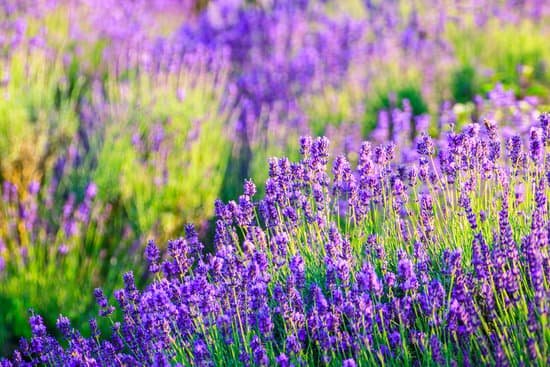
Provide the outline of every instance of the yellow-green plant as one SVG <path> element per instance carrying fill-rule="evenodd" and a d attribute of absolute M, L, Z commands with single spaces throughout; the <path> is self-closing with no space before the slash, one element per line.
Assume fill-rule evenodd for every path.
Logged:
<path fill-rule="evenodd" d="M 106 98 L 110 103 L 102 112 L 101 118 L 104 124 L 104 140 L 98 143 L 97 166 L 91 179 L 98 184 L 101 199 L 108 202 L 119 201 L 133 228 L 138 234 L 149 234 L 154 230 L 163 238 L 175 235 L 186 221 L 199 223 L 212 214 L 212 204 L 219 193 L 230 151 L 226 122 L 231 112 L 223 110 L 222 102 L 225 79 L 225 70 L 209 73 L 199 69 L 205 66 L 186 66 L 177 72 L 133 75 L 124 82 L 113 78 L 106 81 Z"/>

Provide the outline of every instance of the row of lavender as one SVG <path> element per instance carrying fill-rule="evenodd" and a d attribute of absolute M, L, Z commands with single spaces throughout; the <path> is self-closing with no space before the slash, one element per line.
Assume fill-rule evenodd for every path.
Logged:
<path fill-rule="evenodd" d="M 215 197 L 236 198 L 243 178 L 266 179 L 266 157 L 276 154 L 296 157 L 298 136 L 312 134 L 329 136 L 334 154 L 345 153 L 355 163 L 362 137 L 378 143 L 396 142 L 401 163 L 416 161 L 414 150 L 403 149 L 421 132 L 429 128 L 432 135 L 442 134 L 449 122 L 461 127 L 472 119 L 493 118 L 506 128 L 505 137 L 528 132 L 532 120 L 547 98 L 546 39 L 547 4 L 540 1 L 513 2 L 485 1 L 474 4 L 422 3 L 413 8 L 407 2 L 365 1 L 210 1 L 162 0 L 148 1 L 102 0 L 0 1 L 2 23 L 0 27 L 0 177 L 3 192 L 0 204 L 0 304 L 0 349 L 11 350 L 17 337 L 26 332 L 27 308 L 34 308 L 52 328 L 60 309 L 87 334 L 93 296 L 88 290 L 103 284 L 108 294 L 120 283 L 119 273 L 133 267 L 139 286 L 148 280 L 138 257 L 147 238 L 156 238 L 160 245 L 179 234 L 188 220 L 196 224 L 200 237 L 205 239 Z M 522 47 L 508 48 L 510 37 L 521 38 Z M 455 104 L 489 92 L 487 98 L 477 97 L 473 103 Z M 109 322 L 99 322 L 99 328 L 107 332 Z"/>
<path fill-rule="evenodd" d="M 91 337 L 86 337 L 71 326 L 69 319 L 60 315 L 56 325 L 66 342 L 60 343 L 49 335 L 40 315 L 31 315 L 32 338 L 21 341 L 19 350 L 3 365 L 174 365 L 333 365 L 546 365 L 550 362 L 548 318 L 550 303 L 550 273 L 548 196 L 550 181 L 547 147 L 550 143 L 549 116 L 544 114 L 532 124 L 528 138 L 517 135 L 503 140 L 495 121 L 485 120 L 484 125 L 468 124 L 461 132 L 449 131 L 439 142 L 422 133 L 413 147 L 415 159 L 403 164 L 393 143 L 381 145 L 361 144 L 355 169 L 344 156 L 337 156 L 329 172 L 329 140 L 304 137 L 300 141 L 302 157 L 297 163 L 278 157 L 270 160 L 265 198 L 255 201 L 256 186 L 248 180 L 238 201 L 216 202 L 215 251 L 207 256 L 193 226 L 186 227 L 186 237 L 170 241 L 165 255 L 151 240 L 144 253 L 155 280 L 142 291 L 136 288 L 133 272 L 124 273 L 124 287 L 114 293 L 117 307 L 111 305 L 101 288 L 94 291 L 101 317 L 113 321 L 110 336 L 101 337 L 95 318 L 90 321 Z"/>
<path fill-rule="evenodd" d="M 227 132 L 233 103 L 225 51 L 196 49 L 176 59 L 165 53 L 153 52 L 150 41 L 154 35 L 160 37 L 159 21 L 167 19 L 166 14 L 175 14 L 173 28 L 177 28 L 190 9 L 185 3 L 176 1 L 143 2 L 77 1 L 8 1 L 0 1 L 0 72 L 2 80 L 0 88 L 0 176 L 2 196 L 0 213 L 0 354 L 12 350 L 19 337 L 27 334 L 27 309 L 33 308 L 42 313 L 48 325 L 54 325 L 58 310 L 65 305 L 72 309 L 68 314 L 78 326 L 85 326 L 94 302 L 88 290 L 102 284 L 112 290 L 122 269 L 133 266 L 138 274 L 144 273 L 135 261 L 145 237 L 154 237 L 165 240 L 182 231 L 185 220 L 203 224 L 214 212 L 203 204 L 218 198 L 231 150 Z M 210 150 L 215 143 L 220 149 Z"/>
<path fill-rule="evenodd" d="M 194 22 L 186 23 L 174 37 L 183 52 L 198 46 L 210 49 L 227 48 L 231 62 L 230 73 L 235 81 L 238 108 L 235 129 L 237 133 L 237 176 L 266 178 L 265 161 L 272 154 L 291 154 L 297 150 L 295 142 L 303 134 L 327 135 L 334 140 L 353 139 L 359 135 L 366 137 L 380 122 L 379 113 L 404 108 L 403 101 L 409 99 L 413 133 L 416 120 L 427 114 L 444 112 L 441 103 L 445 100 L 456 102 L 471 102 L 477 94 L 485 95 L 500 81 L 520 97 L 531 95 L 547 96 L 546 64 L 549 60 L 543 35 L 547 34 L 548 5 L 543 2 L 505 2 L 493 1 L 449 4 L 443 1 L 413 5 L 397 1 L 350 1 L 346 2 L 292 1 L 259 1 L 256 7 L 241 1 L 214 1 Z M 522 40 L 518 49 L 509 47 L 512 40 Z M 235 197 L 237 193 L 224 191 L 224 198 Z"/>

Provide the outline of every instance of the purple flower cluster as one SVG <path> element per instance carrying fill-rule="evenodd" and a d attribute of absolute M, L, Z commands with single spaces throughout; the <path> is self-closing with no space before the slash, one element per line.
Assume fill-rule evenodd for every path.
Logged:
<path fill-rule="evenodd" d="M 520 79 L 515 93 L 498 84 L 485 98 L 477 97 L 471 105 L 441 104 L 436 127 L 428 114 L 415 114 L 413 100 L 399 100 L 398 92 L 377 91 L 397 66 L 403 78 L 420 73 L 419 94 L 435 105 L 459 58 L 447 36 L 457 30 L 469 30 L 472 19 L 479 34 L 491 29 L 493 23 L 522 26 L 523 19 L 543 28 L 549 7 L 539 0 L 505 2 L 485 0 L 466 5 L 438 2 L 429 7 L 403 7 L 400 1 L 364 1 L 353 14 L 338 1 L 282 0 L 267 1 L 211 0 L 207 5 L 191 0 L 0 0 L 0 61 L 0 87 L 7 97 L 0 109 L 14 112 L 5 125 L 21 121 L 20 137 L 2 139 L 1 189 L 0 216 L 0 277 L 3 293 L 24 297 L 20 287 L 36 298 L 14 303 L 35 303 L 57 279 L 72 281 L 72 290 L 51 296 L 57 306 L 64 303 L 62 295 L 72 294 L 83 305 L 95 297 L 101 317 L 113 322 L 112 334 L 100 336 L 101 322 L 90 321 L 91 338 L 79 333 L 69 323 L 75 312 L 58 317 L 60 342 L 47 334 L 45 325 L 54 326 L 46 305 L 30 318 L 33 337 L 22 343 L 11 364 L 35 364 L 115 365 L 220 364 L 266 365 L 415 363 L 420 364 L 545 364 L 548 351 L 546 336 L 548 304 L 548 147 L 550 139 L 548 114 L 539 115 L 540 100 L 526 96 L 531 78 L 544 78 L 544 65 L 512 65 L 514 71 L 504 77 L 480 64 L 474 73 L 492 85 L 500 79 Z M 130 273 L 124 276 L 125 288 L 115 293 L 116 305 L 109 298 L 111 283 L 81 299 L 79 286 L 83 278 L 93 289 L 130 260 L 144 238 L 154 233 L 159 243 L 182 227 L 178 217 L 204 222 L 213 211 L 203 211 L 204 204 L 219 193 L 222 183 L 254 175 L 253 168 L 264 152 L 288 149 L 299 135 L 316 133 L 332 138 L 300 138 L 301 160 L 270 158 L 264 198 L 255 201 L 256 186 L 248 180 L 240 197 L 226 203 L 216 202 L 214 246 L 203 246 L 193 226 L 185 227 L 186 236 L 159 247 L 153 240 L 144 247 L 148 269 L 155 281 L 139 292 Z M 366 102 L 379 92 L 388 97 L 368 142 L 360 143 Z M 235 131 L 234 148 L 207 162 L 203 153 L 228 130 Z M 28 134 L 41 143 L 47 130 L 44 147 L 28 165 L 19 144 Z M 0 314 L 0 322 L 16 318 L 13 311 Z M 225 160 L 239 161 L 225 173 Z M 42 79 L 43 65 L 54 71 Z"/>
<path fill-rule="evenodd" d="M 226 50 L 230 61 L 230 74 L 235 86 L 237 105 L 236 134 L 235 139 L 242 147 L 238 159 L 243 160 L 245 176 L 250 175 L 248 164 L 254 151 L 265 149 L 265 142 L 285 147 L 290 144 L 289 139 L 299 134 L 310 134 L 317 122 L 311 114 L 315 98 L 320 98 L 325 104 L 338 105 L 338 101 L 322 99 L 327 91 L 334 90 L 344 93 L 350 90 L 360 90 L 360 99 L 351 103 L 350 109 L 364 111 L 364 98 L 374 98 L 375 84 L 389 60 L 396 60 L 402 70 L 420 70 L 424 77 L 421 88 L 427 99 L 438 92 L 432 90 L 438 79 L 448 72 L 447 63 L 454 63 L 456 57 L 450 40 L 444 37 L 446 28 L 454 26 L 467 27 L 469 14 L 476 19 L 476 27 L 481 30 L 491 18 L 506 24 L 518 22 L 517 14 L 536 19 L 549 10 L 538 1 L 528 5 L 521 2 L 501 4 L 491 0 L 465 6 L 446 6 L 441 2 L 421 11 L 415 7 L 409 12 L 401 12 L 399 2 L 364 1 L 357 14 L 351 14 L 341 2 L 279 0 L 256 6 L 241 0 L 213 0 L 195 19 L 187 21 L 167 44 L 175 44 L 182 54 L 198 48 L 209 50 Z M 403 107 L 380 111 L 373 139 L 381 142 L 387 139 L 398 141 L 412 132 L 425 130 L 429 123 L 429 115 L 414 115 L 410 102 L 404 102 Z M 340 138 L 342 134 L 339 130 L 352 130 L 344 137 L 351 141 L 362 133 L 354 121 L 362 119 L 362 115 L 350 112 L 330 121 L 343 129 L 336 129 L 328 122 L 322 129 L 322 133 Z M 509 105 L 513 95 L 499 90 L 491 93 L 491 100 L 503 109 Z M 456 118 L 450 106 L 442 106 L 441 113 Z M 522 109 L 513 109 L 517 121 Z M 538 9 L 528 13 L 523 7 Z M 434 65 L 434 60 L 442 60 L 441 65 Z M 457 18 L 453 12 L 460 12 L 461 16 Z M 485 106 L 480 102 L 479 110 Z M 500 109 L 493 108 L 493 114 Z"/>
<path fill-rule="evenodd" d="M 143 291 L 137 290 L 132 272 L 124 274 L 124 287 L 113 294 L 118 304 L 115 310 L 100 288 L 93 291 L 102 315 L 113 320 L 111 336 L 100 337 L 96 320 L 89 321 L 92 335 L 87 338 L 71 327 L 67 318 L 60 316 L 56 325 L 65 340 L 60 342 L 48 335 L 40 316 L 31 316 L 32 337 L 22 342 L 10 361 L 4 360 L 2 365 L 164 365 L 174 364 L 206 366 L 225 364 L 298 366 L 304 364 L 354 366 L 364 364 L 494 365 L 545 364 L 548 360 L 548 346 L 545 334 L 550 304 L 550 275 L 547 158 L 542 133 L 518 138 L 501 152 L 494 144 L 505 146 L 493 122 L 470 124 L 461 131 L 449 132 L 442 143 L 420 133 L 417 162 L 396 162 L 393 145 L 375 146 L 363 142 L 355 169 L 344 156 L 335 157 L 330 175 L 329 139 L 304 137 L 300 141 L 302 159 L 296 163 L 284 158 L 271 158 L 264 199 L 253 201 L 256 188 L 250 180 L 244 183 L 244 192 L 238 201 L 216 202 L 215 252 L 205 253 L 193 227 L 188 225 L 185 237 L 169 242 L 165 254 L 151 241 L 144 252 L 154 279 Z M 529 188 L 529 200 L 515 201 L 514 190 L 519 184 Z M 545 131 L 545 115 L 534 121 L 531 131 Z M 512 157 L 523 151 L 533 158 L 518 165 Z"/>
<path fill-rule="evenodd" d="M 367 54 L 364 38 L 367 31 L 364 20 L 357 20 L 345 14 L 328 15 L 322 2 L 280 0 L 256 6 L 243 1 L 214 0 L 209 2 L 208 7 L 193 21 L 184 23 L 174 37 L 174 43 L 180 47 L 183 54 L 198 47 L 213 51 L 222 49 L 227 50 L 230 62 L 230 77 L 235 86 L 235 97 L 237 104 L 234 141 L 239 144 L 240 150 L 237 157 L 242 165 L 240 175 L 246 177 L 253 174 L 249 167 L 254 151 L 266 149 L 263 142 L 267 139 L 274 145 L 286 147 L 296 135 L 311 133 L 304 98 L 318 94 L 328 86 L 338 88 L 349 79 L 352 65 L 359 65 Z M 364 78 L 356 74 L 356 80 Z"/>
<path fill-rule="evenodd" d="M 15 185 L 5 180 L 0 191 L 2 197 L 0 217 L 1 221 L 0 228 L 1 232 L 0 240 L 4 246 L 18 249 L 23 262 L 26 263 L 25 254 L 29 251 L 29 246 L 33 246 L 39 242 L 49 242 L 49 247 L 41 250 L 53 257 L 62 257 L 67 254 L 73 244 L 81 239 L 88 230 L 91 219 L 98 226 L 103 226 L 107 216 L 108 208 L 103 212 L 93 211 L 97 188 L 95 184 L 91 183 L 85 188 L 84 197 L 79 201 L 74 193 L 69 194 L 61 208 L 52 207 L 55 197 L 57 183 L 54 179 L 50 187 L 40 187 L 39 182 L 33 181 L 26 190 L 21 190 Z M 43 211 L 53 211 L 58 212 L 58 219 L 43 215 Z M 17 266 L 17 261 L 9 261 L 10 265 Z M 0 247 L 0 254 L 5 250 Z M 14 252 L 12 256 L 18 256 Z M 0 277 L 4 275 L 0 271 Z"/>

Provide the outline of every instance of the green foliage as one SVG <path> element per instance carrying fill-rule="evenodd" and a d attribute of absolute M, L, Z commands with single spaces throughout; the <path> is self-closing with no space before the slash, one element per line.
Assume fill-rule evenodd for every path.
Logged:
<path fill-rule="evenodd" d="M 427 103 L 422 94 L 420 87 L 414 83 L 406 83 L 398 87 L 394 85 L 379 90 L 366 101 L 365 114 L 363 125 L 363 135 L 365 136 L 376 127 L 379 112 L 383 110 L 390 110 L 393 108 L 403 108 L 403 101 L 408 99 L 414 116 L 418 116 L 429 112 Z"/>
<path fill-rule="evenodd" d="M 328 125 L 339 126 L 343 123 L 355 120 L 356 106 L 360 104 L 362 93 L 351 83 L 347 83 L 343 88 L 337 89 L 331 86 L 324 88 L 319 94 L 311 96 L 304 97 L 304 102 L 308 123 L 312 134 L 316 136 L 320 136 L 326 133 L 326 129 Z"/>
<path fill-rule="evenodd" d="M 119 202 L 134 230 L 141 235 L 147 235 L 156 228 L 155 233 L 165 239 L 176 236 L 185 222 L 199 223 L 211 215 L 214 201 L 219 194 L 230 149 L 225 128 L 226 115 L 220 113 L 220 92 L 204 83 L 198 84 L 191 80 L 178 85 L 178 80 L 189 76 L 185 70 L 179 75 L 172 76 L 163 86 L 146 77 L 133 79 L 124 88 L 130 92 L 126 95 L 119 90 L 116 81 L 109 85 L 109 98 L 117 108 L 104 117 L 104 139 L 98 142 L 96 167 L 91 174 L 91 179 L 98 184 L 101 199 L 107 202 Z M 185 97 L 179 99 L 177 95 L 178 88 L 185 91 Z"/>
<path fill-rule="evenodd" d="M 495 21 L 490 21 L 483 33 L 473 24 L 462 26 L 449 25 L 447 35 L 453 46 L 457 59 L 462 66 L 453 77 L 452 85 L 455 98 L 462 94 L 456 94 L 454 90 L 464 90 L 469 80 L 479 79 L 480 84 L 473 83 L 474 94 L 488 92 L 497 83 L 502 83 L 506 88 L 515 90 L 516 94 L 520 96 L 533 94 L 547 97 L 549 77 L 547 73 L 547 66 L 550 61 L 550 50 L 547 45 L 547 41 L 541 29 L 544 25 L 525 21 L 515 25 L 503 25 Z M 479 72 L 472 76 L 468 68 L 473 68 Z M 457 79 L 461 79 L 460 84 Z"/>
<path fill-rule="evenodd" d="M 0 301 L 2 308 L 0 315 L 0 352 L 5 353 L 14 346 L 16 336 L 28 336 L 28 310 L 31 309 L 43 315 L 47 324 L 53 329 L 61 307 L 71 307 L 66 313 L 83 331 L 88 329 L 87 320 L 94 316 L 94 299 L 90 290 L 102 285 L 108 279 L 107 287 L 111 293 L 119 284 L 118 276 L 121 269 L 110 261 L 108 250 L 104 248 L 103 239 L 106 234 L 105 223 L 98 218 L 101 214 L 102 207 L 96 207 L 90 224 L 79 223 L 81 228 L 77 236 L 69 237 L 65 235 L 60 223 L 50 223 L 57 229 L 53 231 L 53 235 L 48 235 L 44 229 L 31 232 L 26 231 L 20 222 L 17 232 L 25 244 L 19 243 L 15 240 L 6 243 L 9 259 L 0 277 Z M 0 210 L 0 218 L 10 210 L 4 205 Z"/>
<path fill-rule="evenodd" d="M 478 87 L 476 84 L 476 73 L 474 68 L 470 65 L 466 65 L 455 71 L 452 76 L 451 85 L 451 89 L 453 98 L 456 102 L 461 103 L 472 101 L 478 91 Z"/>
<path fill-rule="evenodd" d="M 70 87 L 64 82 L 62 66 L 60 60 L 48 61 L 45 53 L 35 52 L 32 58 L 26 58 L 27 49 L 22 49 L 15 53 L 10 61 L 1 60 L 0 67 L 7 70 L 8 83 L 2 88 L 3 97 L 0 101 L 0 177 L 25 188 L 32 180 L 40 180 L 45 172 L 51 167 L 53 156 L 63 150 L 76 130 L 78 124 L 75 109 L 77 101 L 76 96 L 82 86 L 82 81 L 74 80 Z"/>

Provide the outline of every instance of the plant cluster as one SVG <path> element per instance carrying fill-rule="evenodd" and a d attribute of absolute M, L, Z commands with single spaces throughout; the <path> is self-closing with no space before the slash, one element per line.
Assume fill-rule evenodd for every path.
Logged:
<path fill-rule="evenodd" d="M 238 201 L 217 202 L 215 208 L 217 219 L 213 253 L 206 254 L 193 226 L 186 227 L 186 236 L 169 242 L 165 253 L 151 240 L 145 248 L 145 257 L 155 280 L 141 291 L 137 289 L 132 271 L 124 274 L 124 287 L 113 294 L 118 306 L 113 306 L 99 287 L 94 292 L 102 316 L 112 320 L 112 334 L 102 338 L 95 319 L 90 320 L 91 336 L 86 338 L 61 315 L 56 324 L 65 341 L 59 342 L 48 334 L 40 315 L 31 315 L 32 338 L 23 341 L 8 366 L 28 363 L 58 365 L 263 365 L 297 366 L 304 365 L 546 365 L 549 360 L 548 314 L 550 303 L 550 275 L 548 202 L 549 184 L 547 147 L 550 143 L 549 115 L 543 114 L 532 125 L 526 140 L 518 134 L 503 140 L 494 121 L 467 125 L 460 131 L 450 131 L 437 142 L 423 132 L 409 149 L 416 155 L 415 161 L 402 164 L 392 143 L 374 146 L 365 141 L 360 147 L 356 168 L 343 156 L 336 157 L 329 172 L 329 139 L 304 137 L 300 139 L 301 159 L 295 163 L 285 158 L 271 158 L 264 199 L 253 200 L 257 187 L 247 180 Z"/>
<path fill-rule="evenodd" d="M 524 241 L 537 205 L 534 197 L 547 167 L 530 156 L 540 137 L 546 145 L 546 118 L 536 119 L 549 103 L 548 46 L 550 7 L 541 0 L 455 2 L 269 0 L 0 0 L 0 354 L 11 354 L 20 336 L 29 337 L 27 309 L 33 308 L 33 324 L 43 324 L 61 344 L 40 332 L 42 351 L 20 348 L 25 361 L 53 358 L 51 364 L 90 359 L 86 363 L 111 364 L 102 349 L 112 324 L 131 329 L 116 331 L 126 346 L 113 348 L 118 363 L 150 364 L 158 351 L 171 362 L 194 363 L 193 343 L 203 342 L 212 363 L 252 363 L 254 346 L 263 346 L 272 364 L 283 352 L 292 364 L 338 363 L 353 358 L 358 363 L 380 363 L 384 359 L 431 364 L 427 344 L 411 345 L 409 330 L 439 337 L 446 361 L 496 363 L 494 337 L 518 342 L 502 347 L 507 357 L 529 363 L 523 352 L 525 343 L 536 343 L 537 363 L 545 360 L 544 333 L 514 326 L 530 317 L 544 327 L 546 318 L 534 302 Z M 179 313 L 184 304 L 189 308 L 189 335 L 175 319 L 163 327 L 173 342 L 163 344 L 143 317 L 128 310 L 133 306 L 162 318 L 140 302 L 155 287 L 187 287 L 201 276 L 214 308 L 197 311 L 192 291 L 168 297 Z M 432 319 L 446 320 L 457 279 L 462 279 L 480 320 L 469 337 L 446 334 L 444 321 L 435 326 L 418 302 L 434 280 L 441 284 L 446 296 Z M 133 268 L 136 289 L 145 289 L 106 318 L 87 323 L 94 313 L 94 295 L 88 290 L 101 287 L 107 296 L 124 284 L 119 274 Z M 357 279 L 364 264 L 371 267 L 382 287 L 371 296 L 373 318 L 361 322 L 345 313 L 336 297 L 355 303 L 366 291 Z M 512 272 L 519 285 L 516 294 L 486 275 L 487 284 L 478 282 L 473 264 L 474 239 L 486 250 L 491 272 Z M 156 260 L 161 270 L 150 274 L 140 255 L 151 238 L 173 263 L 186 262 L 174 273 Z M 414 265 L 425 250 L 425 276 L 415 271 L 418 285 L 406 290 L 401 287 L 398 262 L 408 258 Z M 499 211 L 509 222 L 518 253 L 512 253 L 510 241 L 502 246 Z M 482 306 L 488 287 L 493 287 L 497 326 Z M 461 272 L 450 269 L 442 249 L 460 252 Z M 304 281 L 290 279 L 293 257 L 304 260 Z M 271 332 L 255 332 L 259 308 L 274 325 Z M 214 326 L 217 311 L 237 308 L 240 315 L 227 314 L 227 326 Z M 238 201 L 244 179 L 263 182 L 253 200 L 251 183 Z M 185 222 L 194 224 L 185 242 L 165 243 L 185 231 Z M 73 327 L 55 330 L 60 309 Z M 295 333 L 301 349 L 288 349 L 283 339 Z M 416 316 L 408 320 L 391 310 L 408 306 Z M 388 338 L 398 332 L 403 347 L 401 356 Z M 468 229 L 462 213 L 471 218 L 480 215 L 476 228 Z M 286 313 L 302 311 L 304 322 L 291 322 Z M 498 122 L 498 137 L 492 127 L 476 127 L 485 120 Z M 349 280 L 330 273 L 348 265 Z M 315 309 L 320 294 L 327 300 L 327 310 Z M 317 139 L 299 141 L 300 136 L 326 136 L 332 143 Z M 241 277 L 257 262 L 259 275 Z M 138 353 L 130 339 L 136 336 L 143 344 Z M 74 348 L 81 341 L 91 348 L 81 352 Z M 313 327 L 334 320 L 333 329 Z M 280 298 L 298 296 L 289 307 Z M 231 268 L 223 277 L 214 267 Z M 229 204 L 212 205 L 217 197 Z M 337 346 L 353 339 L 358 345 Z M 222 292 L 235 289 L 232 299 Z M 376 256 L 372 246 L 385 250 Z M 381 311 L 389 321 L 379 321 Z M 363 356 L 356 350 L 373 351 Z"/>

